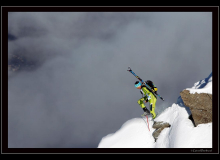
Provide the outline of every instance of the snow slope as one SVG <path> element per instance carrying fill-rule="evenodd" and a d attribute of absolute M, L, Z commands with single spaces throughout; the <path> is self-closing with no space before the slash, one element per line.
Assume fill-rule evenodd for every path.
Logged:
<path fill-rule="evenodd" d="M 162 121 L 167 122 L 172 126 L 169 128 L 165 128 L 161 133 L 156 142 L 151 134 L 156 130 L 152 128 L 153 121 L 149 118 L 150 128 L 150 132 L 148 128 L 145 120 L 141 118 L 136 118 L 129 120 L 123 124 L 121 128 L 117 131 L 102 138 L 97 148 L 212 148 L 212 123 L 201 124 L 196 127 L 193 126 L 192 122 L 188 118 L 190 113 L 189 108 L 184 106 L 181 98 L 179 97 L 176 103 L 164 110 L 160 115 L 155 118 L 155 121 Z M 187 88 L 187 90 L 190 90 L 190 93 L 207 93 L 212 94 L 212 72 L 208 77 L 194 84 L 193 88 Z"/>

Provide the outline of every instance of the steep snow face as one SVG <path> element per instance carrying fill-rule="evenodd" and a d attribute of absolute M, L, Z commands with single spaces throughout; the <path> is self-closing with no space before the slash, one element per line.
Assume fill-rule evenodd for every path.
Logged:
<path fill-rule="evenodd" d="M 172 126 L 169 128 L 165 128 L 161 133 L 158 138 L 156 142 L 151 134 L 156 130 L 152 128 L 153 122 L 149 117 L 149 121 L 150 131 L 147 125 L 147 121 L 141 118 L 136 118 L 129 120 L 123 124 L 121 128 L 116 132 L 103 137 L 98 146 L 98 148 L 212 148 L 212 123 L 201 124 L 196 127 L 192 124 L 191 120 L 189 120 L 189 110 L 182 102 L 179 97 L 176 103 L 164 110 L 159 116 L 155 118 L 155 121 L 162 121 L 167 122 Z M 187 88 L 193 93 L 212 93 L 212 74 L 210 74 L 209 77 L 194 84 L 193 88 Z"/>
<path fill-rule="evenodd" d="M 123 125 L 118 131 L 113 134 L 110 134 L 102 138 L 101 142 L 99 143 L 98 148 L 212 148 L 212 123 L 205 124 L 201 124 L 196 127 L 193 126 L 192 122 L 188 118 L 189 115 L 185 107 L 182 107 L 177 104 L 173 104 L 172 106 L 167 108 L 164 112 L 155 119 L 155 121 L 162 121 L 167 122 L 172 125 L 170 128 L 165 128 L 161 133 L 156 142 L 155 141 L 152 135 L 155 129 L 152 128 L 152 120 L 150 120 L 150 132 L 145 122 L 142 118 L 135 118 L 130 120 L 123 124 Z"/>
<path fill-rule="evenodd" d="M 169 148 L 211 148 L 212 146 L 212 123 L 198 125 L 196 128 L 192 123 L 191 120 L 188 119 L 189 115 L 185 107 L 183 105 L 182 107 L 178 104 L 173 104 L 172 106 L 168 108 L 159 116 L 154 120 L 157 121 L 163 121 L 167 122 L 171 124 L 171 128 L 166 128 L 166 130 L 162 131 L 156 143 L 155 147 L 158 148 L 164 148 L 162 147 Z"/>
<path fill-rule="evenodd" d="M 197 92 L 198 93 L 207 93 L 212 94 L 212 72 L 208 77 L 203 80 L 201 80 L 195 83 L 193 87 L 192 88 L 188 88 L 185 90 L 189 90 L 191 94 L 193 94 Z"/>

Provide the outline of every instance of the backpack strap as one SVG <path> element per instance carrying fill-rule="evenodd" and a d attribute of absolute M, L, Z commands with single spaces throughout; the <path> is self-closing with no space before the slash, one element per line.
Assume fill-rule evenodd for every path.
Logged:
<path fill-rule="evenodd" d="M 157 100 L 157 97 L 154 92 L 153 92 L 151 88 L 148 89 L 148 87 L 144 84 L 141 85 L 141 91 L 143 87 L 144 87 L 149 90 L 156 98 Z M 142 90 L 142 92 L 143 92 L 143 91 Z"/>

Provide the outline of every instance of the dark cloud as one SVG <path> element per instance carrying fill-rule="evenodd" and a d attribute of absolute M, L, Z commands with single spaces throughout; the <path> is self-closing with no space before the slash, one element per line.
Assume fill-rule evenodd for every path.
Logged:
<path fill-rule="evenodd" d="M 10 63 L 15 56 L 22 56 L 26 63 L 30 62 L 35 65 L 35 69 L 29 70 L 22 68 L 16 72 L 9 71 L 8 92 L 9 125 L 8 136 L 9 147 L 50 147 L 60 148 L 64 147 L 77 148 L 96 148 L 102 137 L 118 130 L 124 122 L 132 118 L 139 117 L 142 113 L 142 109 L 138 106 L 137 101 L 141 96 L 138 90 L 134 88 L 135 77 L 126 71 L 129 65 L 135 73 L 145 80 L 149 79 L 153 81 L 159 89 L 158 93 L 166 99 L 165 103 L 158 98 L 156 112 L 160 113 L 166 108 L 175 103 L 181 90 L 192 87 L 194 83 L 207 77 L 212 71 L 212 44 L 211 40 L 212 26 L 211 27 L 212 17 L 211 13 L 182 12 L 150 13 L 115 12 L 111 13 L 106 12 L 90 13 L 77 12 L 69 13 L 55 13 L 15 12 L 9 14 L 8 26 L 9 36 L 8 46 Z"/>

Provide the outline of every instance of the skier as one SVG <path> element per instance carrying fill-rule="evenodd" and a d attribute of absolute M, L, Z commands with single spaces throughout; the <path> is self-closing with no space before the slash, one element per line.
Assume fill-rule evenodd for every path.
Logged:
<path fill-rule="evenodd" d="M 139 88 L 142 95 L 142 98 L 137 101 L 137 102 L 144 111 L 144 114 L 142 115 L 149 115 L 151 113 L 153 119 L 155 119 L 156 115 L 155 110 L 157 98 L 150 90 L 148 90 L 145 84 L 138 81 L 135 82 L 135 86 L 138 90 Z M 149 80 L 145 82 L 147 83 L 146 84 L 150 86 L 152 91 L 157 94 L 157 88 L 153 83 L 153 82 Z M 150 113 L 149 111 L 146 107 L 144 103 L 145 100 L 146 104 L 149 100 L 150 109 Z"/>

